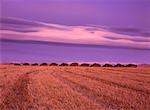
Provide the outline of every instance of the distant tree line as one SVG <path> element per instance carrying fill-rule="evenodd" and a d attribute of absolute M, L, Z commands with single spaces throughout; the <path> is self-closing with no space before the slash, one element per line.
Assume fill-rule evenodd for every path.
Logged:
<path fill-rule="evenodd" d="M 105 64 L 101 65 L 102 64 L 95 63 L 91 64 L 87 63 L 78 64 L 80 63 L 73 63 L 69 64 L 67 63 L 63 63 L 59 64 L 55 63 L 47 64 L 49 63 L 40 63 L 42 64 L 34 63 L 33 64 L 27 63 L 9 63 L 17 66 L 31 66 L 29 65 L 34 66 L 74 66 L 89 67 L 137 67 L 137 65 L 135 64 L 125 64 L 127 65 L 122 64 L 118 64 L 112 65 L 114 64 L 107 64 L 109 63 Z"/>

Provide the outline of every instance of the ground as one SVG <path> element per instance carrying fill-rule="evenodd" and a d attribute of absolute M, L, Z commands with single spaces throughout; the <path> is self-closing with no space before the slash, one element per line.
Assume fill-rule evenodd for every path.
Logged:
<path fill-rule="evenodd" d="M 111 67 L 113 68 L 103 67 L 61 67 L 39 66 L 21 66 L 5 65 L 1 65 L 0 68 L 0 110 L 121 110 L 119 109 L 126 110 L 150 110 L 150 68 L 139 67 L 137 68 L 117 68 Z"/>

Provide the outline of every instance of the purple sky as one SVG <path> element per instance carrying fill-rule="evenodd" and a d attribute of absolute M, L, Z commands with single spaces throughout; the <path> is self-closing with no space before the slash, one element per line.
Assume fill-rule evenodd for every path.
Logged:
<path fill-rule="evenodd" d="M 31 1 L 23 0 L 1 0 L 2 4 L 2 16 L 5 17 L 11 17 L 24 18 L 29 20 L 33 20 L 51 23 L 57 24 L 76 25 L 89 25 L 87 24 L 104 25 L 118 27 L 142 28 L 146 29 L 150 28 L 150 21 L 149 23 L 150 15 L 149 13 L 150 9 L 150 1 L 148 0 L 96 0 L 29 0 Z"/>
<path fill-rule="evenodd" d="M 148 13 L 150 10 L 150 0 L 29 0 L 31 1 L 23 0 L 0 0 L 1 4 L 0 17 L 0 33 L 1 39 L 8 39 L 12 41 L 2 40 L 1 43 L 1 62 L 23 62 L 27 61 L 32 62 L 39 62 L 48 61 L 63 62 L 67 61 L 70 62 L 74 61 L 83 62 L 110 62 L 133 63 L 150 63 L 150 61 L 148 58 L 150 54 L 150 14 Z M 46 42 L 70 43 L 66 46 L 60 45 L 61 44 L 55 45 L 51 44 L 45 45 Z M 31 43 L 30 40 L 43 42 L 42 44 L 38 42 Z M 40 46 L 43 51 L 39 52 L 38 47 Z M 35 51 L 30 52 L 30 48 Z M 72 47 L 71 44 L 77 44 Z M 26 40 L 29 42 L 21 42 Z M 63 51 L 56 51 L 61 49 Z M 82 44 L 85 45 L 83 48 Z M 98 47 L 93 47 L 95 45 Z M 104 57 L 99 57 L 102 55 Z M 71 50 L 75 50 L 74 52 Z"/>

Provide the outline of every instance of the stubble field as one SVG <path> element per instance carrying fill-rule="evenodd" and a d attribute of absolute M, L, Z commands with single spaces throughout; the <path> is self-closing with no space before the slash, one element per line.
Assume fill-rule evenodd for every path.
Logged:
<path fill-rule="evenodd" d="M 150 68 L 125 68 L 91 67 L 61 67 L 39 66 L 22 66 L 4 65 L 0 65 L 0 110 L 121 110 L 119 109 L 126 110 L 150 110 Z"/>

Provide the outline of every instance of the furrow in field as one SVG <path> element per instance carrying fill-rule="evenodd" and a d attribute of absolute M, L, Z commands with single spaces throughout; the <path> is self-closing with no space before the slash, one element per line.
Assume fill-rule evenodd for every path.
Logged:
<path fill-rule="evenodd" d="M 90 88 L 90 84 L 89 86 L 88 83 L 85 85 L 80 82 L 77 82 L 79 81 L 75 79 L 77 78 L 72 79 L 70 75 L 70 78 L 67 74 L 67 76 L 64 75 L 64 72 L 62 76 L 62 74 L 57 74 L 54 76 L 60 79 L 60 81 L 61 81 L 66 84 L 70 86 L 73 90 L 78 92 L 82 94 L 84 96 L 96 103 L 100 105 L 99 106 L 105 107 L 105 109 L 116 109 L 127 108 L 131 108 L 125 104 L 121 100 L 117 100 L 117 99 L 110 96 L 111 95 L 105 95 L 107 94 L 100 92 L 103 90 L 99 88 L 99 89 L 91 87 Z M 82 81 L 82 78 L 81 79 Z"/>
<path fill-rule="evenodd" d="M 22 68 L 21 71 L 15 71 L 14 76 L 17 76 L 13 78 L 15 79 L 11 79 L 9 78 L 6 80 L 13 81 L 12 84 L 8 85 L 7 83 L 4 84 L 9 86 L 6 87 L 8 88 L 4 88 L 4 90 L 2 92 L 2 101 L 0 105 L 0 108 L 4 110 L 19 110 L 34 109 L 38 109 L 36 105 L 38 104 L 31 95 L 34 92 L 29 90 L 31 89 L 29 88 L 35 88 L 31 86 L 32 84 L 32 80 L 31 76 L 33 72 L 34 74 L 37 70 L 34 69 L 34 70 L 30 68 Z"/>
<path fill-rule="evenodd" d="M 106 70 L 102 71 L 97 72 L 99 71 L 92 71 L 92 68 L 91 71 L 87 70 L 86 72 L 86 70 L 83 72 L 78 72 L 83 74 L 87 73 L 86 75 L 98 77 L 108 80 L 121 84 L 124 84 L 130 86 L 134 88 L 136 88 L 140 89 L 144 91 L 145 90 L 150 92 L 150 77 L 148 76 L 144 78 L 132 76 L 132 74 L 126 74 L 126 72 L 118 72 L 116 73 L 115 71 L 116 74 L 110 70 L 111 71 L 104 71 Z"/>
<path fill-rule="evenodd" d="M 82 75 L 84 74 L 85 75 L 94 77 L 108 80 L 114 82 L 121 84 L 130 86 L 136 88 L 145 90 L 150 91 L 150 84 L 148 79 L 144 78 L 145 79 L 139 78 L 138 79 L 129 75 L 125 75 L 125 73 L 121 72 L 117 72 L 117 74 L 112 73 L 111 71 L 106 71 L 108 72 L 101 70 L 101 71 L 99 70 L 98 72 L 97 68 L 92 68 L 91 70 L 87 69 L 81 70 L 80 68 L 76 69 L 76 71 L 73 70 L 75 69 L 69 68 L 65 70 L 68 71 L 74 71 L 74 73 L 82 74 Z"/>
<path fill-rule="evenodd" d="M 73 87 L 76 89 L 80 84 L 81 85 L 79 90 L 83 88 L 84 86 L 91 89 L 91 93 L 93 95 L 96 93 L 95 98 L 98 93 L 100 97 L 101 96 L 106 96 L 110 98 L 110 99 L 105 100 L 103 100 L 107 98 L 102 98 L 102 101 L 106 103 L 108 102 L 106 101 L 110 101 L 109 104 L 112 104 L 114 107 L 116 103 L 116 106 L 122 108 L 133 108 L 131 107 L 138 108 L 143 107 L 143 105 L 141 104 L 146 103 L 144 106 L 144 107 L 149 108 L 146 106 L 150 104 L 149 103 L 150 99 L 148 94 L 145 94 L 134 92 L 132 90 L 124 88 L 117 87 L 112 84 L 111 86 L 109 83 L 109 85 L 103 82 L 96 81 L 89 78 L 84 77 L 76 75 L 76 72 L 74 75 L 70 73 L 61 71 L 64 74 L 59 74 L 60 76 L 65 78 L 66 80 L 70 81 L 70 83 L 74 83 L 78 86 Z M 85 91 L 87 92 L 84 91 L 83 92 L 88 94 L 90 92 L 88 92 L 89 90 Z M 124 100 L 121 99 L 123 98 Z M 117 101 L 112 101 L 115 100 Z M 67 83 L 69 84 L 69 82 Z M 97 98 L 99 98 L 98 96 Z M 111 99 L 111 101 L 109 100 Z"/>
<path fill-rule="evenodd" d="M 4 94 L 4 99 L 1 106 L 2 109 L 24 109 L 22 108 L 26 106 L 26 104 L 27 100 L 28 102 L 28 92 L 27 87 L 28 89 L 29 76 L 27 74 L 23 74 L 23 75 L 19 77 L 19 78 L 14 84 L 11 90 L 6 94 Z"/>
<path fill-rule="evenodd" d="M 141 92 L 139 93 L 150 95 L 150 91 L 148 90 L 149 88 L 147 89 L 143 88 L 145 89 L 141 88 L 140 88 L 133 86 L 132 86 L 131 82 L 130 85 L 125 82 L 121 83 L 123 82 L 120 80 L 113 79 L 115 80 L 113 80 L 111 76 L 111 78 L 107 77 L 105 77 L 98 75 L 100 76 L 96 75 L 98 76 L 93 76 L 93 73 L 92 75 L 88 75 L 86 72 L 86 75 L 84 71 L 84 73 L 78 73 L 66 70 L 67 73 L 68 71 L 68 73 L 80 76 L 92 79 L 93 80 L 99 81 L 106 84 L 111 86 L 115 86 L 119 88 L 123 88 L 131 90 L 137 92 Z"/>
<path fill-rule="evenodd" d="M 139 71 L 139 68 L 135 68 L 133 73 L 129 71 L 131 70 L 129 69 L 130 70 L 126 69 L 126 71 L 120 71 L 120 68 L 114 68 L 116 69 L 110 68 L 89 68 L 91 69 L 86 69 L 86 71 L 88 71 L 92 73 L 98 73 L 106 75 L 109 74 L 116 76 L 121 75 L 124 77 L 131 78 L 136 80 L 137 79 L 141 81 L 139 82 L 142 82 L 146 83 L 144 82 L 150 83 L 149 80 L 150 80 L 150 76 L 147 76 L 149 74 L 147 71 L 149 70 L 145 71 L 146 75 L 147 74 L 146 76 L 144 75 L 139 73 L 144 71 L 140 70 L 142 71 Z M 84 71 L 85 73 L 85 70 Z"/>
<path fill-rule="evenodd" d="M 59 80 L 52 75 L 52 69 L 50 70 L 40 71 L 42 72 L 34 77 L 35 83 L 36 81 L 36 85 L 38 88 L 37 92 L 36 90 L 38 96 L 35 97 L 40 97 L 41 102 L 40 105 L 41 106 L 47 107 L 48 109 L 59 110 L 98 110 L 103 108 L 99 108 L 96 104 L 89 100 L 88 100 L 80 94 L 76 92 L 75 92 L 69 87 L 60 82 Z"/>
<path fill-rule="evenodd" d="M 119 77 L 118 79 L 117 74 L 115 78 L 115 74 L 113 77 L 111 74 L 107 73 L 108 74 L 104 73 L 97 73 L 89 72 L 85 70 L 84 72 L 71 72 L 74 70 L 68 70 L 70 69 L 64 71 L 69 72 L 74 74 L 75 73 L 76 75 L 80 75 L 80 76 L 89 78 L 95 80 L 100 81 L 104 83 L 109 85 L 113 85 L 119 87 L 127 89 L 130 89 L 136 92 L 140 92 L 146 94 L 150 94 L 150 84 L 146 84 L 144 85 L 138 82 L 127 80 L 126 79 Z"/>
<path fill-rule="evenodd" d="M 8 70 L 9 65 L 6 70 L 4 70 L 0 71 L 0 104 L 1 106 L 3 102 L 1 101 L 3 100 L 5 95 L 3 95 L 8 93 L 9 94 L 8 90 L 9 91 L 12 90 L 13 87 L 21 75 L 25 73 L 27 70 L 25 70 L 25 71 L 21 69 L 21 70 L 16 68 L 13 66 L 9 69 Z"/>
<path fill-rule="evenodd" d="M 102 68 L 98 67 L 100 68 L 96 67 L 98 68 L 92 67 L 94 68 L 79 68 L 80 71 L 85 71 L 85 70 L 90 72 L 94 72 L 105 73 L 105 74 L 109 73 L 110 74 L 117 75 L 121 73 L 126 76 L 130 76 L 135 78 L 139 78 L 140 79 L 141 78 L 146 79 L 144 78 L 148 79 L 146 78 L 150 79 L 149 75 L 150 73 L 149 74 L 149 69 L 143 70 L 145 69 L 133 68 L 135 69 L 132 68 L 133 69 L 130 68 L 127 69 L 126 67 L 125 70 L 122 70 L 122 68 L 106 68 L 100 67 Z M 132 71 L 129 70 L 131 69 Z M 145 76 L 144 74 L 145 72 Z"/>
<path fill-rule="evenodd" d="M 140 70 L 139 68 L 130 69 L 122 68 L 104 68 L 104 70 L 108 70 L 117 72 L 121 72 L 133 74 L 133 75 L 138 74 L 144 77 L 144 76 L 147 77 L 145 76 L 150 76 L 150 72 L 147 70 L 143 70 L 145 69 Z"/>

